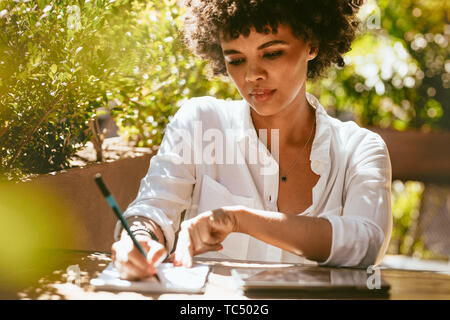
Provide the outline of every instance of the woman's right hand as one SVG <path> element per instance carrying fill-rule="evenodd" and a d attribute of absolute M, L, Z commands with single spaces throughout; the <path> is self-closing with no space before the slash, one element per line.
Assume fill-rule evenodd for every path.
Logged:
<path fill-rule="evenodd" d="M 160 243 L 154 240 L 149 236 L 140 234 L 134 236 L 147 254 L 146 258 L 133 243 L 130 237 L 124 229 L 120 240 L 112 244 L 112 260 L 122 279 L 129 280 L 137 280 L 150 277 L 156 274 L 156 269 L 155 264 L 165 257 L 167 252 L 164 246 Z"/>

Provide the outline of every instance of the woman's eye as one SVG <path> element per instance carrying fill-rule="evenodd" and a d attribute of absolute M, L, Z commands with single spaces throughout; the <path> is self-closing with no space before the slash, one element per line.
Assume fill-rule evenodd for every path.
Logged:
<path fill-rule="evenodd" d="M 230 60 L 228 62 L 229 64 L 234 66 L 239 65 L 244 62 L 244 59 L 240 58 L 242 59 L 238 59 Z"/>
<path fill-rule="evenodd" d="M 284 52 L 280 50 L 280 51 L 269 52 L 264 54 L 263 57 L 269 59 L 275 59 L 282 55 Z M 232 59 L 228 60 L 228 64 L 235 66 L 237 66 L 245 62 L 245 59 L 243 58 L 238 58 L 236 59 Z"/>
<path fill-rule="evenodd" d="M 275 52 L 265 53 L 264 56 L 265 58 L 274 59 L 282 55 L 283 53 L 283 51 L 273 51 Z"/>

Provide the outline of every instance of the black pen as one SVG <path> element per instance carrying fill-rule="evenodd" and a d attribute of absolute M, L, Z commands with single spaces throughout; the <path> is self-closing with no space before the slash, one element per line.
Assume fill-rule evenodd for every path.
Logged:
<path fill-rule="evenodd" d="M 108 203 L 113 210 L 114 213 L 128 233 L 134 244 L 143 255 L 146 259 L 147 254 L 144 250 L 140 244 L 133 235 L 127 222 L 123 216 L 121 211 L 118 205 L 113 196 L 108 189 L 105 184 L 102 178 L 100 173 L 95 174 L 95 181 L 106 199 Z M 158 281 L 160 281 L 156 273 L 155 275 Z M 154 266 L 157 267 L 157 265 Z"/>

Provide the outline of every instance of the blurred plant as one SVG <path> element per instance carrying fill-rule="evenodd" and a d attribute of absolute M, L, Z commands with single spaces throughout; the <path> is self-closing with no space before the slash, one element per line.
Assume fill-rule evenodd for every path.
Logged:
<path fill-rule="evenodd" d="M 70 157 L 91 138 L 93 132 L 89 132 L 89 124 L 95 117 L 97 108 L 104 104 L 104 93 L 108 86 L 107 80 L 115 68 L 115 62 L 121 57 L 117 54 L 111 55 L 108 26 L 114 16 L 111 12 L 114 6 L 103 1 L 68 1 L 70 5 L 60 1 L 39 0 L 34 2 L 28 1 L 4 1 L 0 3 L 0 104 L 0 146 L 1 178 L 15 179 L 22 173 L 43 173 L 68 167 Z M 116 1 L 114 9 L 118 9 L 124 1 Z"/>
<path fill-rule="evenodd" d="M 55 250 L 76 248 L 77 244 L 75 240 L 78 233 L 83 231 L 77 220 L 77 215 L 56 191 L 50 188 L 36 187 L 26 183 L 19 184 L 7 183 L 0 183 L 0 219 L 7 222 L 8 228 L 11 232 L 5 230 L 0 233 L 0 293 L 13 294 L 12 299 L 17 299 L 18 290 L 37 283 L 39 279 L 60 268 L 64 267 L 66 262 L 61 254 L 55 254 Z"/>
<path fill-rule="evenodd" d="M 223 98 L 237 99 L 239 95 L 234 86 L 226 79 L 216 78 L 211 80 L 207 78 L 208 72 L 206 62 L 194 57 L 184 46 L 181 32 L 182 22 L 180 18 L 182 13 L 175 0 L 167 0 L 163 1 L 153 1 L 135 8 L 138 23 L 129 38 L 130 46 L 137 47 L 146 42 L 146 64 L 138 65 L 129 63 L 133 76 L 121 78 L 115 85 L 117 93 L 113 115 L 116 119 L 122 135 L 133 141 L 138 146 L 158 146 L 163 138 L 165 126 L 176 111 L 183 100 L 192 97 L 206 95 L 213 95 Z"/>
<path fill-rule="evenodd" d="M 450 124 L 450 64 L 450 26 L 448 18 L 449 9 L 447 1 L 429 1 L 410 0 L 404 1 L 370 0 L 363 6 L 360 15 L 362 22 L 362 32 L 352 45 L 352 49 L 345 57 L 347 66 L 342 70 L 330 69 L 328 78 L 311 85 L 310 91 L 319 96 L 323 104 L 338 117 L 351 118 L 364 126 L 392 127 L 397 130 L 414 129 L 436 129 L 450 130 Z"/>
<path fill-rule="evenodd" d="M 392 203 L 393 225 L 393 230 L 389 250 L 388 248 L 388 253 L 393 254 L 404 254 L 411 255 L 414 247 L 414 226 L 416 226 L 418 222 L 421 198 L 424 187 L 423 183 L 415 181 L 409 181 L 403 182 L 395 179 L 392 184 Z"/>
<path fill-rule="evenodd" d="M 68 167 L 70 158 L 91 139 L 97 151 L 97 160 L 102 160 L 101 154 L 104 132 L 100 132 L 97 119 L 100 114 L 112 112 L 123 134 L 139 146 L 152 146 L 160 144 L 165 126 L 178 107 L 177 102 L 184 98 L 201 95 L 214 94 L 224 97 L 237 97 L 237 91 L 224 80 L 207 81 L 205 63 L 194 58 L 184 49 L 179 33 L 180 21 L 175 0 L 156 1 L 132 0 L 105 1 L 101 0 L 57 1 L 53 0 L 21 1 L 8 0 L 0 3 L 0 125 L 0 179 L 15 179 L 26 173 L 44 173 Z"/>
<path fill-rule="evenodd" d="M 422 198 L 425 188 L 425 184 L 418 181 L 405 181 L 395 180 L 392 184 L 392 201 L 393 229 L 390 243 L 387 254 L 398 254 L 412 256 L 423 259 L 445 259 L 449 257 L 444 257 L 426 248 L 419 229 L 420 220 L 420 211 L 422 207 Z"/>
<path fill-rule="evenodd" d="M 450 39 L 450 3 L 446 1 L 427 0 L 423 1 L 414 0 L 402 1 L 400 5 L 395 5 L 392 1 L 382 0 L 380 6 L 384 17 L 382 21 L 384 28 L 388 31 L 390 36 L 401 42 L 408 53 L 416 62 L 419 67 L 415 72 L 415 95 L 410 98 L 411 107 L 414 111 L 415 116 L 412 120 L 412 127 L 419 128 L 423 127 L 431 129 L 450 129 L 450 49 L 449 45 Z"/>

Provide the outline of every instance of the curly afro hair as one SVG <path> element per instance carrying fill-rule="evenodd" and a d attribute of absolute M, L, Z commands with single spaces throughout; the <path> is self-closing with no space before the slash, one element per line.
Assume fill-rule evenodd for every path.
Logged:
<path fill-rule="evenodd" d="M 279 24 L 288 25 L 292 29 L 294 36 L 305 41 L 311 41 L 312 45 L 318 49 L 318 55 L 312 60 L 308 62 L 308 78 L 314 80 L 322 76 L 326 68 L 333 64 L 341 67 L 345 65 L 342 55 L 350 50 L 351 43 L 354 39 L 360 22 L 355 15 L 365 0 L 185 0 L 186 12 L 184 19 L 184 34 L 186 45 L 198 56 L 209 61 L 213 75 L 227 75 L 226 67 L 220 43 L 220 34 L 226 39 L 236 39 L 241 35 L 248 36 L 252 27 L 259 33 L 276 33 Z"/>

